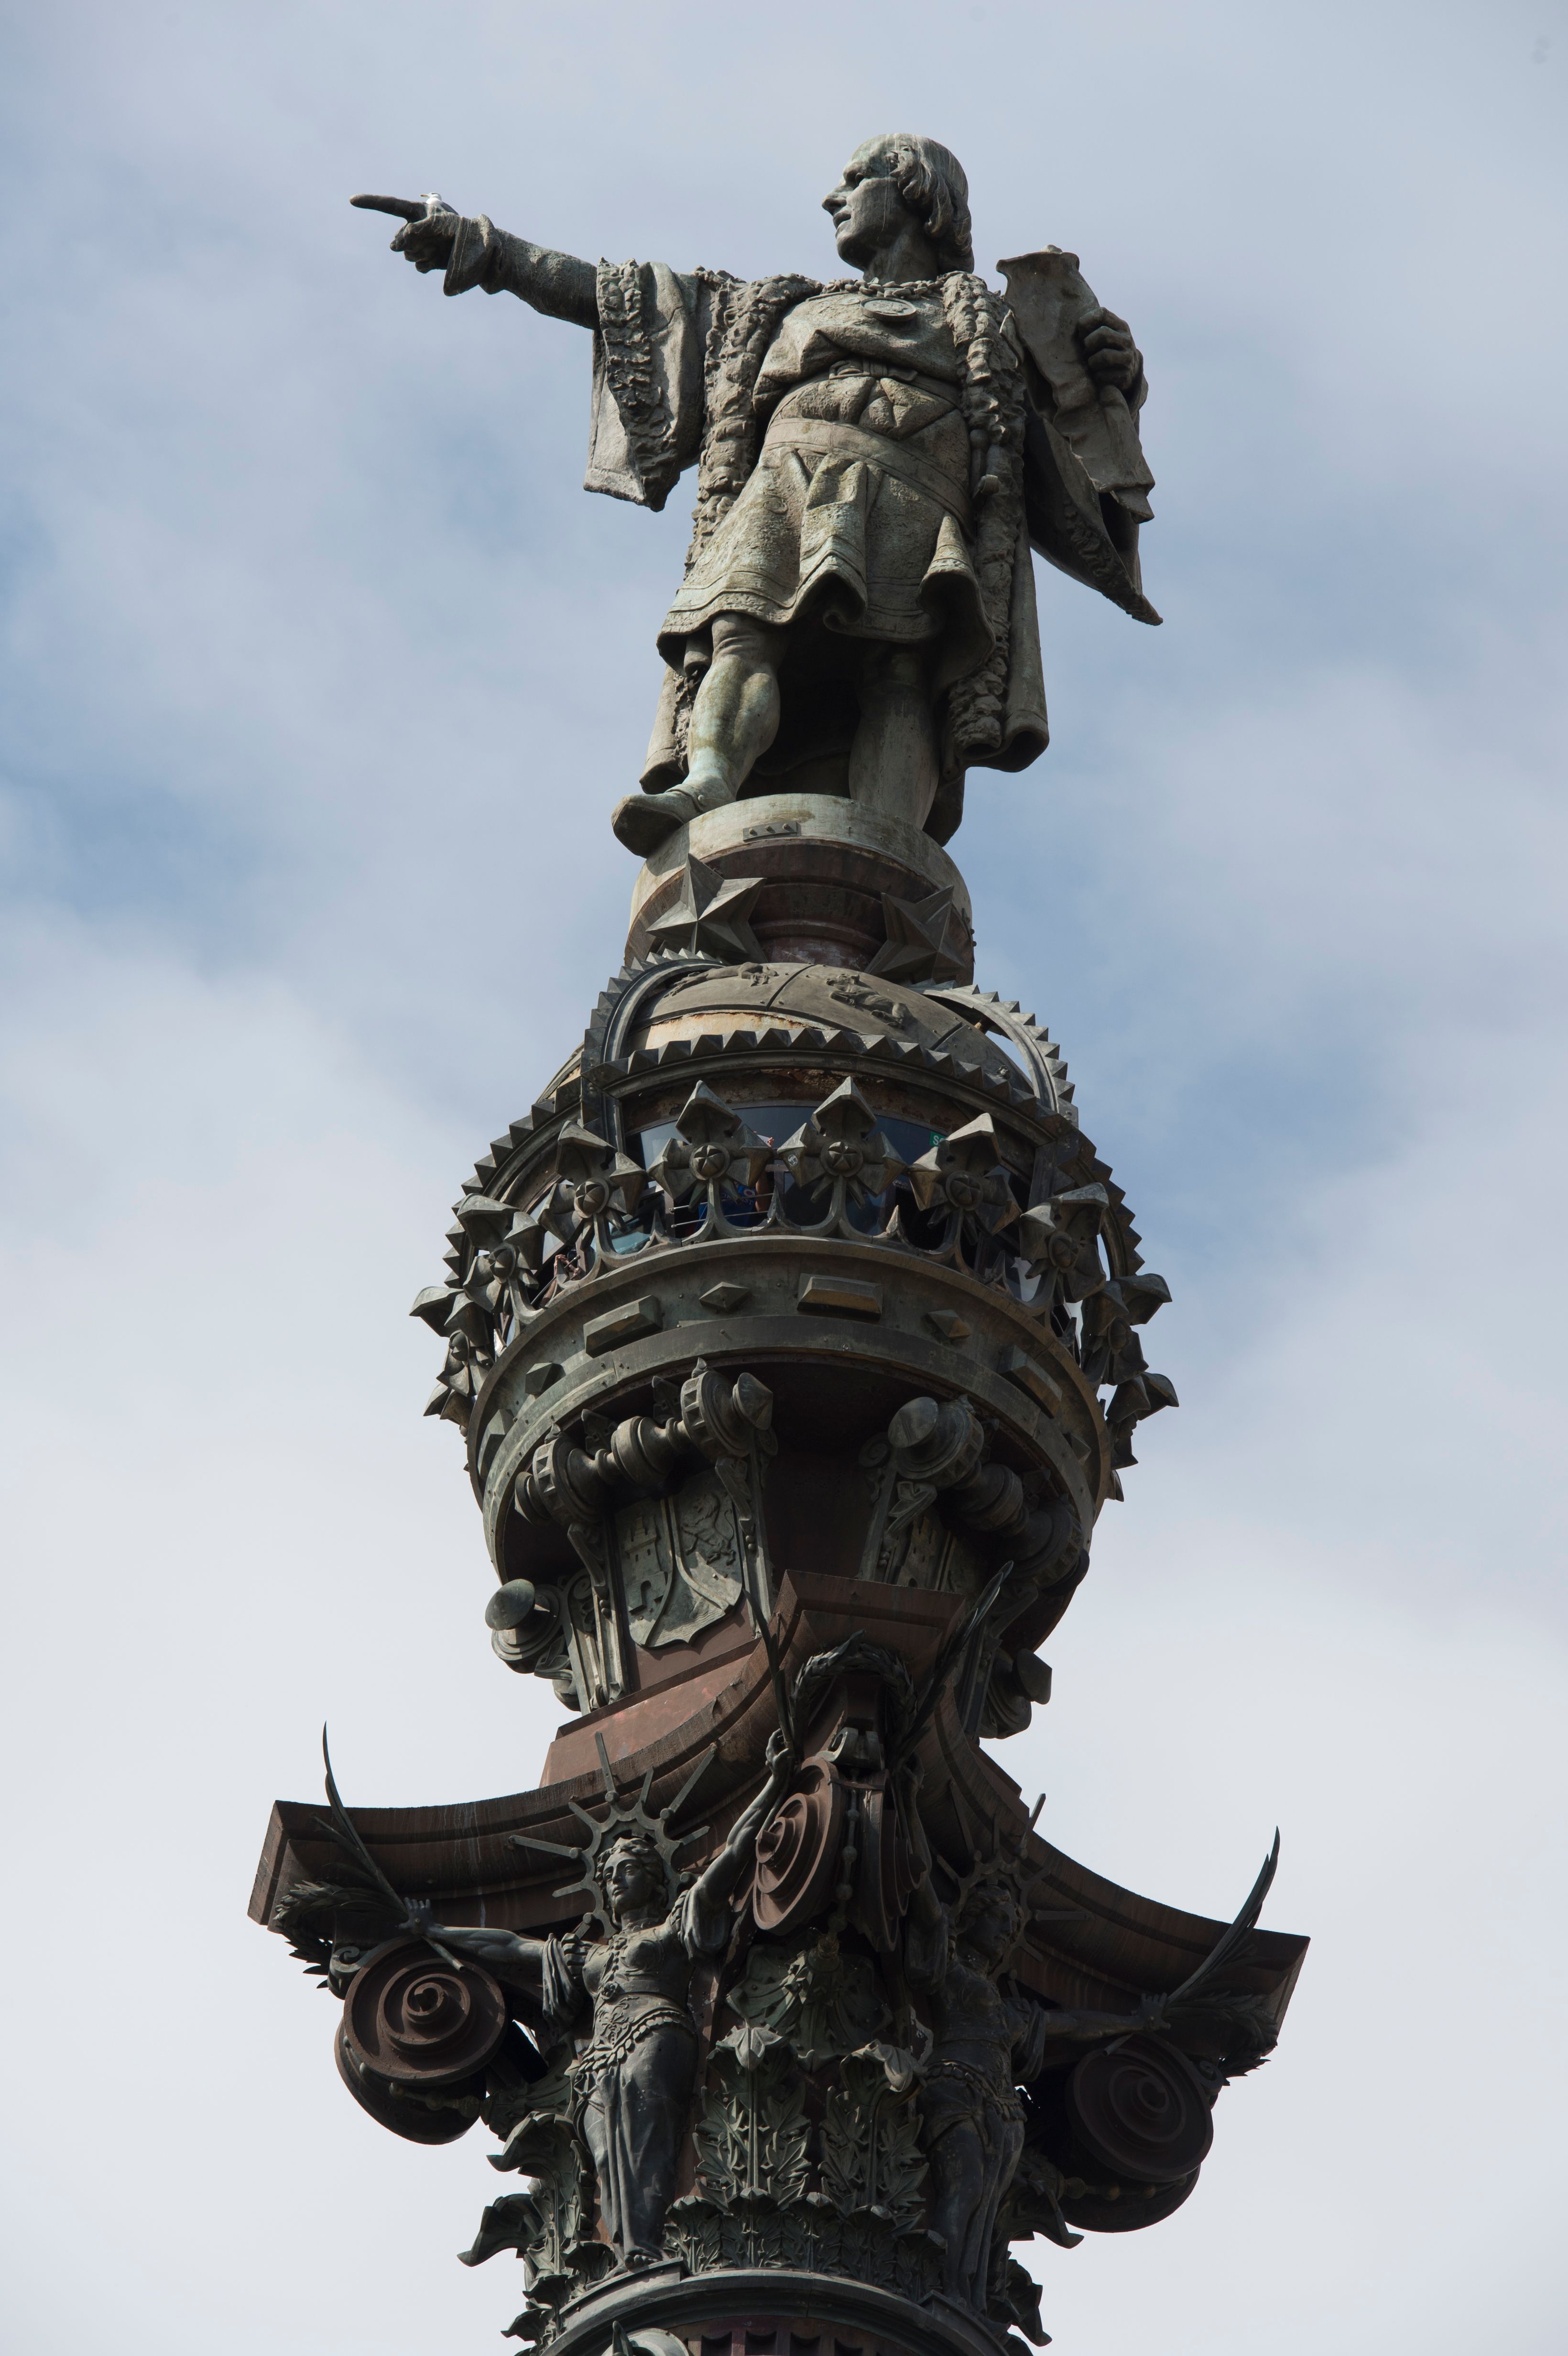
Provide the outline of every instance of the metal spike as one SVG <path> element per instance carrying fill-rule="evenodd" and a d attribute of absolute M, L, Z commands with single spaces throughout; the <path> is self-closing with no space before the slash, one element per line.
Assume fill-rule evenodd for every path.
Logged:
<path fill-rule="evenodd" d="M 980 1861 L 980 1853 L 977 1834 L 969 1828 L 976 1820 L 970 1815 L 968 1804 L 964 1799 L 955 1782 L 948 1786 L 948 1796 L 960 1820 L 960 1829 L 968 1847 L 972 1867 Z"/>
<path fill-rule="evenodd" d="M 662 1812 L 660 1822 L 664 1823 L 673 1816 L 677 1816 L 681 1809 L 709 1768 L 718 1758 L 718 1746 L 715 1742 L 703 1753 L 687 1777 L 674 1799 Z"/>
<path fill-rule="evenodd" d="M 581 1847 L 555 1843 L 535 1837 L 514 1833 L 506 1837 L 508 1842 L 525 1850 L 532 1850 L 570 1858 L 580 1858 L 582 1853 Z"/>

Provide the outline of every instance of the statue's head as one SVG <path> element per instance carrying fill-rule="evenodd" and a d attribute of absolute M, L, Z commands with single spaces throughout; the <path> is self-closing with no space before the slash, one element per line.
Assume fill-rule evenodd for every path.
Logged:
<path fill-rule="evenodd" d="M 911 134 L 880 134 L 859 146 L 845 167 L 838 185 L 823 202 L 834 220 L 837 250 L 843 260 L 860 267 L 895 234 L 901 220 L 912 220 L 934 249 L 939 272 L 973 269 L 973 252 L 966 178 L 956 158 L 940 143 Z"/>
<path fill-rule="evenodd" d="M 1015 1944 L 1020 1926 L 1020 1903 L 1017 1893 L 1008 1880 L 998 1875 L 986 1877 L 968 1890 L 956 1928 L 960 1939 L 992 1967 L 1003 1959 Z"/>
<path fill-rule="evenodd" d="M 667 1908 L 670 1894 L 667 1867 L 656 1843 L 647 1835 L 629 1833 L 613 1837 L 598 1862 L 597 1878 L 605 1908 L 613 1922 L 625 1917 L 656 1911 L 662 1912 Z"/>

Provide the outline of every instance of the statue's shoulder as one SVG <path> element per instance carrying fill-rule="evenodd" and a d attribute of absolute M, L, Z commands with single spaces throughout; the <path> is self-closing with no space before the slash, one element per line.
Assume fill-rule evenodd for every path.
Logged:
<path fill-rule="evenodd" d="M 820 281 L 796 273 L 774 273 L 754 279 L 731 281 L 716 293 L 731 316 L 741 313 L 754 317 L 771 315 L 779 320 L 803 303 L 811 301 L 829 291 Z"/>

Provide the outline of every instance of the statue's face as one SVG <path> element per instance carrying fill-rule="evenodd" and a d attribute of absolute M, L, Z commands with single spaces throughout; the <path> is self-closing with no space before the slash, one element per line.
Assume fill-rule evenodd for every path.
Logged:
<path fill-rule="evenodd" d="M 871 140 L 857 150 L 844 168 L 838 186 L 824 199 L 824 208 L 833 219 L 839 257 L 855 266 L 863 266 L 880 250 L 885 247 L 912 217 L 893 181 L 888 177 L 890 156 L 879 142 Z"/>
<path fill-rule="evenodd" d="M 626 1912 L 641 1912 L 653 1901 L 656 1893 L 654 1875 L 647 1861 L 638 1854 L 628 1849 L 620 1849 L 613 1853 L 605 1870 L 604 1880 L 605 1894 L 613 1914 L 617 1918 Z"/>
<path fill-rule="evenodd" d="M 1005 1890 L 986 1889 L 976 1893 L 962 1925 L 963 1935 L 976 1954 L 992 1964 L 1005 1953 L 1013 1941 L 1017 1920 L 1012 1901 Z"/>

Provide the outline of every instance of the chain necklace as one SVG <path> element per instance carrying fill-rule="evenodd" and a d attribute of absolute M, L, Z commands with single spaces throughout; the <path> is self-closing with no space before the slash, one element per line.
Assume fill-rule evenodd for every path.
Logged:
<path fill-rule="evenodd" d="M 851 278 L 825 283 L 819 289 L 819 295 L 853 294 L 872 299 L 930 298 L 942 296 L 948 277 L 965 274 L 961 273 L 949 273 L 934 278 L 909 281 L 868 281 L 861 278 Z"/>

